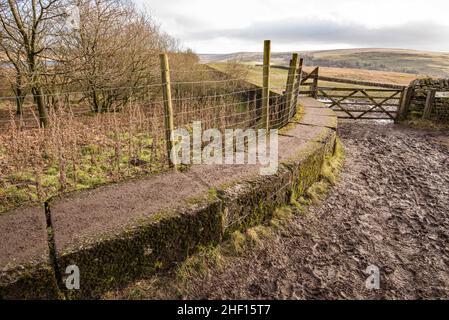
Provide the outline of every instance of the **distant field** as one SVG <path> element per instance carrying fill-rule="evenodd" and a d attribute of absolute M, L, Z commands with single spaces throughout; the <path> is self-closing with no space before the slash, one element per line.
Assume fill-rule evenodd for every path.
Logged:
<path fill-rule="evenodd" d="M 300 55 L 305 59 L 305 66 L 313 66 L 365 70 L 375 70 L 385 72 L 394 72 L 405 73 L 414 75 L 438 77 L 449 77 L 449 53 L 429 52 L 399 49 L 347 49 L 343 50 L 309 51 L 299 51 Z M 219 55 L 200 55 L 203 62 L 221 62 L 236 59 L 244 63 L 251 64 L 261 63 L 262 59 L 262 53 L 250 53 L 238 53 Z M 278 64 L 287 65 L 291 55 L 290 53 L 272 53 L 272 64 Z M 380 74 L 375 76 L 382 78 Z M 405 77 L 404 81 L 409 78 Z"/>
<path fill-rule="evenodd" d="M 272 90 L 280 92 L 285 89 L 287 77 L 287 71 L 282 69 L 272 68 L 270 75 L 270 85 Z M 262 67 L 258 66 L 250 65 L 245 66 L 247 73 L 247 77 L 248 81 L 255 84 L 259 86 L 263 86 L 262 79 Z M 225 71 L 226 67 L 226 63 L 211 63 L 209 65 L 219 70 Z"/>
<path fill-rule="evenodd" d="M 324 76 L 368 81 L 373 82 L 406 85 L 416 78 L 416 75 L 405 74 L 392 72 L 385 72 L 353 69 L 333 68 L 324 68 L 320 68 L 320 74 Z M 288 71 L 284 69 L 276 68 L 271 68 L 270 75 L 270 84 L 271 90 L 279 93 L 285 90 Z M 262 67 L 248 64 L 244 64 L 247 71 L 247 79 L 248 81 L 257 85 L 262 86 Z M 317 85 L 321 87 L 342 88 L 370 88 L 375 89 L 375 87 L 322 81 L 320 80 Z M 210 66 L 219 70 L 226 71 L 226 62 L 219 62 L 217 63 L 209 63 Z M 391 95 L 391 92 L 378 92 L 376 95 L 380 97 L 387 97 Z M 302 92 L 310 90 L 309 86 L 301 86 L 301 90 Z M 342 92 L 332 91 L 327 91 L 328 94 L 342 94 Z M 306 67 L 305 70 L 307 72 L 311 71 L 313 67 Z"/>
<path fill-rule="evenodd" d="M 332 68 L 320 67 L 320 75 L 324 76 L 356 80 L 403 85 L 408 85 L 413 80 L 419 76 L 416 75 L 393 72 L 388 72 L 356 69 Z M 280 89 L 285 88 L 287 76 L 287 71 L 282 69 L 275 68 L 271 68 L 271 74 L 270 78 L 272 87 Z M 262 67 L 248 64 L 244 64 L 248 72 L 248 80 L 256 84 L 262 85 Z M 332 83 L 323 81 L 319 81 L 319 86 L 345 87 L 349 86 L 346 84 Z M 223 71 L 226 65 L 224 62 L 209 63 L 209 65 Z M 305 72 L 310 72 L 314 67 L 304 67 Z M 350 87 L 361 87 L 354 85 L 350 85 Z"/>
<path fill-rule="evenodd" d="M 419 75 L 404 73 L 383 71 L 367 70 L 359 69 L 343 68 L 321 67 L 319 74 L 323 76 L 339 78 L 357 80 L 374 82 L 395 84 L 402 85 L 407 85 L 413 80 L 420 76 Z M 303 69 L 307 72 L 312 71 L 314 67 L 306 67 Z"/>

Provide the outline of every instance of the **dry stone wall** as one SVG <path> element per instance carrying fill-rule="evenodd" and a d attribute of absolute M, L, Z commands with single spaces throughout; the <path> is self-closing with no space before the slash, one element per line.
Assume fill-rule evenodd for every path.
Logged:
<path fill-rule="evenodd" d="M 414 80 L 409 84 L 412 91 L 410 99 L 410 103 L 408 108 L 407 117 L 409 119 L 422 117 L 425 109 L 426 101 L 431 91 L 435 91 L 435 96 L 431 101 L 431 107 L 428 119 L 440 122 L 449 123 L 449 79 L 437 79 L 426 78 L 422 79 L 418 79 Z"/>

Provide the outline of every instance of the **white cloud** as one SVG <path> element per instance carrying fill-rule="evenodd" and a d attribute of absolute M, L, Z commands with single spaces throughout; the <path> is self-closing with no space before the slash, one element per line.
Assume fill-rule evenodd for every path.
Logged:
<path fill-rule="evenodd" d="M 164 30 L 183 41 L 185 45 L 201 53 L 217 53 L 241 51 L 261 51 L 263 38 L 272 38 L 273 51 L 303 50 L 359 47 L 401 47 L 415 49 L 442 51 L 449 51 L 449 21 L 447 14 L 449 7 L 447 0 L 383 0 L 370 1 L 352 0 L 321 0 L 315 1 L 273 0 L 136 0 L 141 4 L 148 8 Z"/>

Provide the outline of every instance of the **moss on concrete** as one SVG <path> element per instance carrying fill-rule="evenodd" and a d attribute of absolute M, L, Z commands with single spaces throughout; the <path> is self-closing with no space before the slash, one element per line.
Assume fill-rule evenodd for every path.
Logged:
<path fill-rule="evenodd" d="M 30 264 L 16 266 L 10 269 L 5 269 L 0 271 L 0 299 L 50 299 L 60 297 L 59 291 L 57 287 L 53 270 L 49 263 L 28 263 Z"/>
<path fill-rule="evenodd" d="M 185 208 L 169 214 L 157 215 L 146 220 L 118 235 L 90 244 L 86 247 L 82 245 L 70 252 L 61 253 L 58 260 L 59 266 L 77 265 L 80 270 L 80 290 L 63 290 L 68 298 L 94 298 L 106 290 L 116 288 L 144 274 L 152 273 L 161 269 L 165 269 L 184 259 L 205 245 L 215 244 L 221 241 L 222 235 L 221 205 L 219 201 L 215 200 Z"/>

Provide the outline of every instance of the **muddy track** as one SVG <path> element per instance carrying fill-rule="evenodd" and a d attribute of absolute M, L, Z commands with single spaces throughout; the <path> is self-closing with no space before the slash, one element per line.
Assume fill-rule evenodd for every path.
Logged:
<path fill-rule="evenodd" d="M 347 158 L 345 168 L 337 185 L 320 205 L 310 207 L 304 215 L 295 217 L 290 227 L 273 241 L 264 242 L 263 247 L 240 258 L 234 258 L 223 270 L 213 270 L 206 278 L 193 280 L 186 298 L 239 298 L 312 299 L 329 298 L 334 299 L 357 298 L 449 298 L 449 158 L 448 133 L 423 131 L 398 127 L 388 124 L 341 123 L 339 134 L 346 148 Z M 368 265 L 376 265 L 380 271 L 380 290 L 368 290 L 365 286 L 367 275 L 365 271 Z"/>
<path fill-rule="evenodd" d="M 163 290 L 151 290 L 142 296 L 146 298 L 231 299 L 348 299 L 449 298 L 449 132 L 435 132 L 410 129 L 389 124 L 358 123 L 340 123 L 338 132 L 346 148 L 346 163 L 339 182 L 319 205 L 309 207 L 304 214 L 296 215 L 287 229 L 279 233 L 272 239 L 262 242 L 261 246 L 240 256 L 228 258 L 224 267 L 212 267 L 205 276 L 189 280 L 182 293 L 175 296 Z M 365 271 L 369 265 L 378 266 L 380 273 L 380 289 L 366 289 L 365 282 L 368 276 Z"/>

